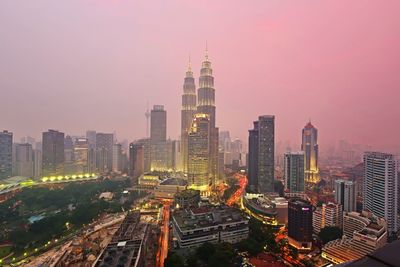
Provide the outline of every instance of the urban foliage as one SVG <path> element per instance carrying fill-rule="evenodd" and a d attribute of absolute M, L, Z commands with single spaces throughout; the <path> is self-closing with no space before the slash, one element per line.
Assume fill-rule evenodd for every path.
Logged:
<path fill-rule="evenodd" d="M 323 243 L 324 244 L 325 244 L 331 241 L 341 238 L 343 234 L 342 229 L 335 227 L 327 226 L 329 227 L 325 227 L 322 229 L 321 230 L 319 234 L 319 237 Z"/>

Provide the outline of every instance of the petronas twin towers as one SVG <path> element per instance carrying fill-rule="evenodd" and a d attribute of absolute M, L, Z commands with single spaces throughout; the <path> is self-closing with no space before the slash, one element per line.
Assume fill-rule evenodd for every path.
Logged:
<path fill-rule="evenodd" d="M 194 77 L 190 61 L 183 86 L 181 121 L 181 147 L 183 171 L 187 174 L 190 187 L 199 189 L 202 191 L 208 191 L 216 182 L 218 175 L 218 128 L 216 128 L 216 114 L 215 99 L 214 78 L 212 74 L 211 62 L 208 57 L 208 52 L 206 49 L 206 54 L 200 72 L 199 83 L 199 87 L 196 95 L 196 87 Z"/>

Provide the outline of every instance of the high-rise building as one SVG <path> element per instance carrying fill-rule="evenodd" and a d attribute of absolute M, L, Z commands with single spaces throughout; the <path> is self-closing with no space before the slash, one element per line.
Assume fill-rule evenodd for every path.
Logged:
<path fill-rule="evenodd" d="M 0 132 L 0 180 L 5 179 L 6 179 L 12 176 L 12 159 L 13 135 L 12 133 L 7 131 L 2 131 L 4 132 Z"/>
<path fill-rule="evenodd" d="M 23 143 L 25 144 L 17 144 L 16 147 L 16 175 L 31 178 L 35 177 L 34 176 L 34 157 L 33 152 L 32 145 L 28 143 Z"/>
<path fill-rule="evenodd" d="M 142 139 L 137 140 L 133 143 L 144 146 L 143 147 L 144 165 L 144 173 L 152 171 L 151 170 L 151 150 L 150 139 L 148 138 L 144 138 Z"/>
<path fill-rule="evenodd" d="M 344 211 L 349 212 L 356 211 L 356 205 L 357 191 L 356 182 L 343 180 L 336 180 L 335 183 L 335 202 L 342 205 Z"/>
<path fill-rule="evenodd" d="M 254 128 L 250 130 L 249 131 L 249 138 L 248 145 L 249 143 L 248 160 L 248 187 L 247 191 L 255 193 L 256 192 L 258 192 L 258 166 L 259 144 L 259 138 L 258 121 L 254 121 Z"/>
<path fill-rule="evenodd" d="M 34 178 L 36 179 L 40 179 L 42 176 L 42 150 L 40 149 L 35 149 L 34 152 L 34 157 L 33 155 L 34 161 Z"/>
<path fill-rule="evenodd" d="M 218 143 L 219 138 L 218 135 L 219 131 L 216 125 L 216 114 L 215 95 L 214 82 L 213 71 L 211 67 L 211 63 L 208 56 L 208 50 L 206 49 L 205 59 L 202 63 L 202 67 L 200 71 L 198 94 L 197 101 L 198 99 L 197 113 L 204 114 L 208 115 L 210 128 L 209 135 L 209 162 L 210 170 L 211 182 L 214 187 L 218 178 L 218 152 L 219 154 Z"/>
<path fill-rule="evenodd" d="M 74 172 L 77 174 L 90 173 L 91 171 L 89 165 L 89 143 L 87 138 L 77 138 L 74 145 L 73 149 L 74 153 Z"/>
<path fill-rule="evenodd" d="M 143 144 L 135 143 L 131 143 L 129 146 L 129 171 L 134 185 L 137 185 L 138 181 L 138 177 L 143 174 L 144 174 L 144 167 L 145 163 L 144 156 L 144 146 Z"/>
<path fill-rule="evenodd" d="M 87 138 L 89 148 L 94 149 L 95 149 L 96 145 L 96 131 L 91 130 L 87 130 L 89 131 L 86 131 L 86 140 Z"/>
<path fill-rule="evenodd" d="M 48 130 L 47 132 L 43 132 L 42 137 L 42 176 L 55 176 L 64 175 L 64 133 L 54 130 Z"/>
<path fill-rule="evenodd" d="M 261 193 L 274 192 L 274 160 L 275 126 L 275 116 L 270 115 L 259 116 L 258 121 L 254 121 L 254 129 L 249 130 L 249 188 L 252 191 L 257 191 Z"/>
<path fill-rule="evenodd" d="M 64 140 L 64 173 L 69 175 L 74 173 L 74 144 L 73 140 L 71 136 L 67 135 Z"/>
<path fill-rule="evenodd" d="M 207 191 L 210 183 L 210 144 L 210 122 L 208 114 L 196 114 L 193 120 L 191 130 L 189 131 L 188 146 L 188 183 L 190 187 L 203 191 Z"/>
<path fill-rule="evenodd" d="M 163 171 L 167 170 L 167 149 L 166 145 L 167 125 L 167 114 L 162 105 L 154 105 L 151 111 L 150 132 L 151 154 L 151 170 Z"/>
<path fill-rule="evenodd" d="M 314 183 L 318 183 L 320 181 L 318 163 L 318 130 L 310 122 L 302 129 L 302 143 L 301 148 L 305 155 L 305 175 L 306 182 Z"/>
<path fill-rule="evenodd" d="M 195 113 L 196 115 L 197 109 L 196 92 L 195 79 L 194 79 L 190 61 L 189 60 L 189 64 L 184 81 L 183 88 L 182 102 L 181 117 L 181 142 L 182 168 L 184 173 L 187 173 L 188 167 L 188 136 Z"/>
<path fill-rule="evenodd" d="M 285 185 L 285 189 L 292 193 L 300 192 L 304 192 L 305 188 L 304 183 L 304 152 L 288 152 L 284 154 L 284 169 Z"/>
<path fill-rule="evenodd" d="M 113 153 L 114 135 L 109 133 L 96 133 L 96 168 L 98 172 L 103 173 L 108 172 L 112 170 L 113 158 Z"/>
<path fill-rule="evenodd" d="M 121 173 L 122 171 L 122 148 L 121 144 L 118 143 L 113 145 L 113 158 L 112 171 L 117 173 Z"/>
<path fill-rule="evenodd" d="M 370 211 L 376 216 L 386 219 L 389 236 L 393 236 L 398 230 L 397 205 L 398 190 L 397 192 L 398 184 L 397 161 L 394 155 L 385 153 L 375 152 L 366 152 L 364 156 L 364 210 Z"/>
<path fill-rule="evenodd" d="M 326 204 L 325 203 L 320 207 L 319 207 L 314 211 L 313 216 L 313 230 L 315 233 L 319 233 L 323 228 L 328 227 L 335 227 L 342 228 L 343 226 L 343 215 L 342 206 L 339 204 L 334 203 L 330 203 Z"/>
<path fill-rule="evenodd" d="M 288 206 L 288 236 L 289 244 L 294 247 L 300 250 L 310 250 L 312 247 L 313 221 L 313 208 L 312 204 L 305 200 L 298 198 L 294 198 L 289 201 Z"/>

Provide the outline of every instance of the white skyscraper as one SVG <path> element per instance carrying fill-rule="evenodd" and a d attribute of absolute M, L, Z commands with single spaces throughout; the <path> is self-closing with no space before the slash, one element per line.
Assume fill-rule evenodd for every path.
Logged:
<path fill-rule="evenodd" d="M 395 155 L 377 152 L 368 152 L 364 154 L 364 209 L 373 212 L 373 214 L 379 217 L 385 218 L 387 222 L 388 230 L 389 235 L 393 235 L 398 229 L 397 210 L 397 198 L 398 194 L 397 187 L 398 183 L 397 162 L 394 156 Z"/>
<path fill-rule="evenodd" d="M 342 205 L 344 211 L 349 212 L 356 211 L 356 204 L 357 190 L 356 183 L 352 181 L 338 180 L 336 180 L 335 183 L 335 202 Z"/>

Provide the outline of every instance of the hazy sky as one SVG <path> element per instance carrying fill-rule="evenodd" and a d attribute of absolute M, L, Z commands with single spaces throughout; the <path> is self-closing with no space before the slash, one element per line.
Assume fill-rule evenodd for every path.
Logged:
<path fill-rule="evenodd" d="M 320 144 L 328 144 L 340 139 L 381 147 L 400 146 L 400 0 L 353 1 L 282 1 L 236 1 L 230 0 L 188 1 L 60 0 L 0 0 L 0 128 L 12 130 L 18 138 L 27 135 L 39 137 L 42 131 L 51 128 L 74 134 L 84 133 L 88 129 L 107 132 L 116 131 L 119 138 L 132 140 L 145 135 L 145 104 L 164 104 L 168 112 L 168 135 L 176 139 L 179 133 L 182 84 L 190 53 L 197 81 L 207 39 L 215 77 L 217 109 L 217 123 L 221 130 L 230 130 L 232 136 L 247 140 L 247 131 L 259 114 L 276 114 L 276 139 L 299 143 L 302 128 L 310 117 L 319 130 Z"/>

